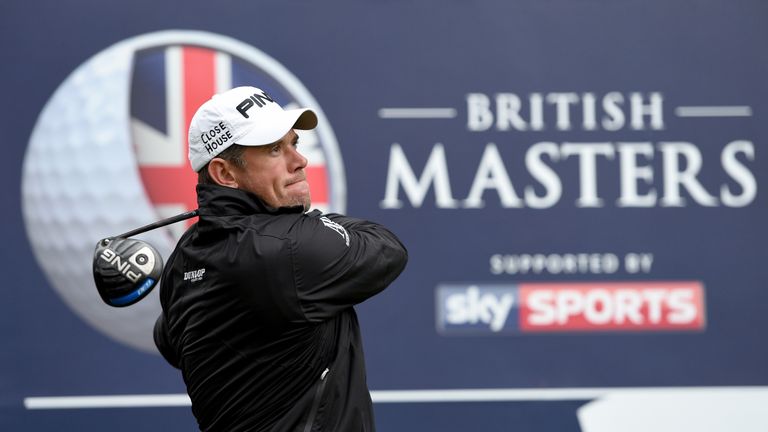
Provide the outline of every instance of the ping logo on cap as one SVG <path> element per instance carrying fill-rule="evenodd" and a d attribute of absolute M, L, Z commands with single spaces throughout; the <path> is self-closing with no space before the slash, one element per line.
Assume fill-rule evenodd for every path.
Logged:
<path fill-rule="evenodd" d="M 261 94 L 255 93 L 254 94 L 237 105 L 236 109 L 245 119 L 249 118 L 249 116 L 246 111 L 251 108 L 256 104 L 260 108 L 264 106 L 267 102 L 275 103 L 275 101 L 265 92 L 263 90 Z"/>

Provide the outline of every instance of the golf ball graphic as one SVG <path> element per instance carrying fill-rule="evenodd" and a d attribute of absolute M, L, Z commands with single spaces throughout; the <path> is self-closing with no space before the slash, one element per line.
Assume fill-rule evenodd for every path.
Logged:
<path fill-rule="evenodd" d="M 319 105 L 296 77 L 271 57 L 251 46 L 224 36 L 194 31 L 164 31 L 137 36 L 109 47 L 83 63 L 57 89 L 42 110 L 34 127 L 24 160 L 22 184 L 22 207 L 26 229 L 33 251 L 52 288 L 72 311 L 94 328 L 120 343 L 147 352 L 156 352 L 152 336 L 153 325 L 161 310 L 157 287 L 147 298 L 127 308 L 113 308 L 101 302 L 92 277 L 92 258 L 97 241 L 196 207 L 195 189 L 196 177 L 187 160 L 187 128 L 196 108 L 213 94 L 245 84 L 264 89 L 286 108 L 307 107 L 318 113 L 318 128 L 300 133 L 301 150 L 309 161 L 306 171 L 312 190 L 313 208 L 344 213 L 346 196 L 344 172 L 335 136 Z M 187 225 L 183 222 L 135 236 L 152 244 L 166 260 Z"/>

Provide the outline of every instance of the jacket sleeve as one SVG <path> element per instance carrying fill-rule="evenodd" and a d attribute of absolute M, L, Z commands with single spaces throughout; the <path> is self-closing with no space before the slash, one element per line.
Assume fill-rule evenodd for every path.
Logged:
<path fill-rule="evenodd" d="M 293 263 L 296 288 L 302 310 L 309 321 L 319 321 L 329 318 L 343 310 L 361 302 L 383 290 L 403 271 L 407 261 L 407 250 L 395 235 L 379 224 L 336 214 L 323 215 L 318 212 L 313 212 L 304 217 L 298 226 L 293 251 Z"/>

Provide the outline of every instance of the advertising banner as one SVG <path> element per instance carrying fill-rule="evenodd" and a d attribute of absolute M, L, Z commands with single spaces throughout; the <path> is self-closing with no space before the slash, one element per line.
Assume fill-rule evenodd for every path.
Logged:
<path fill-rule="evenodd" d="M 122 309 L 105 306 L 95 289 L 92 272 L 94 247 L 100 239 L 196 208 L 196 177 L 187 160 L 187 128 L 196 108 L 212 95 L 242 85 L 258 86 L 286 108 L 311 107 L 318 115 L 318 128 L 299 132 L 315 209 L 376 221 L 395 231 L 410 252 L 406 270 L 386 291 L 357 306 L 378 431 L 768 431 L 768 354 L 763 335 L 768 328 L 767 247 L 768 127 L 768 5 L 760 1 L 415 1 L 107 2 L 6 1 L 0 8 L 4 93 L 0 123 L 6 157 L 2 262 L 4 303 L 0 323 L 7 339 L 0 356 L 0 430 L 193 430 L 197 427 L 180 373 L 161 358 L 152 339 L 162 285 L 142 301 Z M 191 220 L 138 235 L 167 258 Z"/>

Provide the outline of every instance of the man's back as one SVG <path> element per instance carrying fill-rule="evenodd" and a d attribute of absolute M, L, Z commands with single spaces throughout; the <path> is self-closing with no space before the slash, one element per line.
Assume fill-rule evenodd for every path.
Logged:
<path fill-rule="evenodd" d="M 172 365 L 181 368 L 193 405 L 193 410 L 202 430 L 311 430 L 305 426 L 315 424 L 314 430 L 373 430 L 372 408 L 366 382 L 360 330 L 352 306 L 385 288 L 401 272 L 406 260 L 406 251 L 393 235 L 376 224 L 339 216 L 304 215 L 301 208 L 273 210 L 243 191 L 213 186 L 199 187 L 201 220 L 184 234 L 165 269 L 161 297 L 164 313 L 157 322 L 155 337 L 159 348 Z"/>

